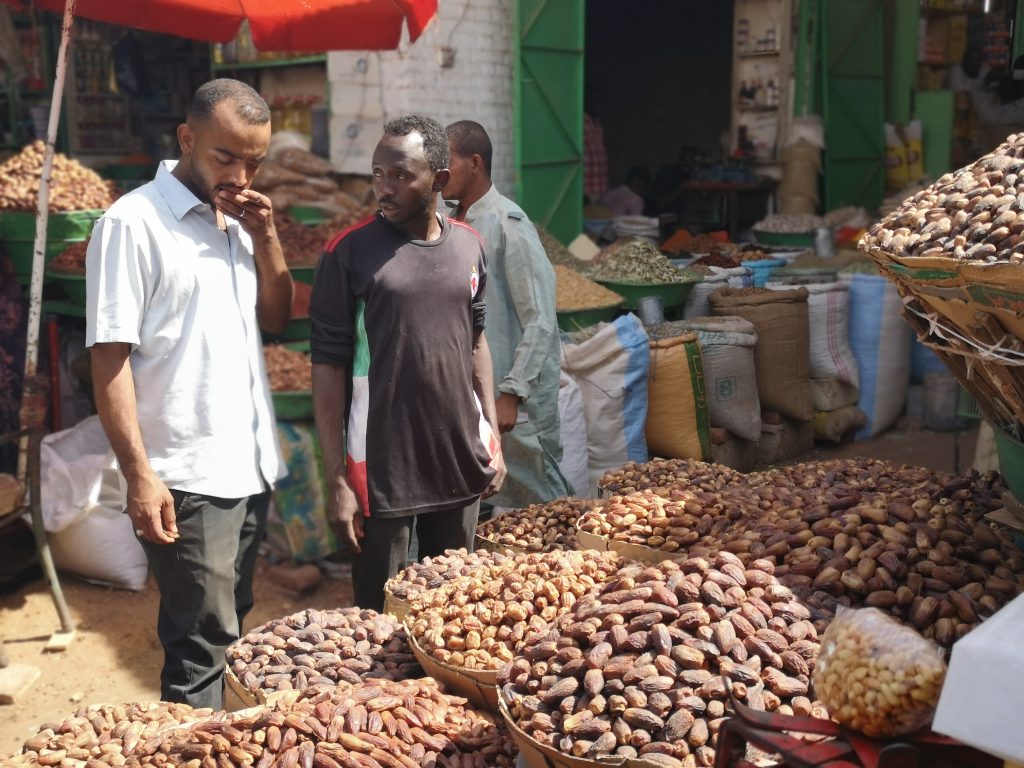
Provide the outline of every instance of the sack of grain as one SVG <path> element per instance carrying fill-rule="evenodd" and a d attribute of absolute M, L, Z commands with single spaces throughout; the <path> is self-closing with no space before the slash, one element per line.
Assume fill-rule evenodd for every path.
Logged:
<path fill-rule="evenodd" d="M 645 431 L 648 449 L 653 455 L 666 458 L 709 460 L 711 454 L 710 425 L 700 345 L 694 332 L 684 332 L 665 338 L 652 338 L 650 342 L 650 366 L 648 380 L 648 413 Z"/>
<path fill-rule="evenodd" d="M 758 390 L 761 408 L 800 421 L 810 422 L 814 418 L 809 383 L 809 342 L 807 289 L 802 286 L 793 290 L 775 291 L 759 288 L 734 289 L 722 287 L 710 295 L 709 300 L 714 316 L 742 316 L 754 325 L 758 340 L 755 350 Z"/>
<path fill-rule="evenodd" d="M 755 360 L 755 348 L 757 337 L 753 324 L 740 317 L 705 317 L 692 318 L 682 322 L 682 326 L 696 332 L 701 347 L 705 385 L 709 406 L 710 425 L 722 428 L 743 439 L 757 443 L 761 435 L 761 409 L 758 393 Z"/>

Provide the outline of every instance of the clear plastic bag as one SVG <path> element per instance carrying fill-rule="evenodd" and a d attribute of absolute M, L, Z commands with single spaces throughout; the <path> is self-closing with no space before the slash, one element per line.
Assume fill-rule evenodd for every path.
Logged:
<path fill-rule="evenodd" d="M 822 636 L 820 653 L 813 674 L 814 691 L 836 722 L 872 737 L 894 736 L 910 733 L 928 726 L 935 712 L 946 670 L 946 664 L 941 649 L 912 628 L 875 608 L 841 610 Z"/>

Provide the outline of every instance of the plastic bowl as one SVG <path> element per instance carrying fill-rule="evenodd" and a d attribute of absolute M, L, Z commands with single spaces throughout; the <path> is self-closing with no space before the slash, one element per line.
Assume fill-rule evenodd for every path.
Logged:
<path fill-rule="evenodd" d="M 557 322 L 559 329 L 566 332 L 572 332 L 604 322 L 608 322 L 615 319 L 622 307 L 622 302 L 605 307 L 556 312 Z"/>
<path fill-rule="evenodd" d="M 701 281 L 695 280 L 691 282 L 656 284 L 638 284 L 596 281 L 624 297 L 626 306 L 630 309 L 636 309 L 641 299 L 646 297 L 657 296 L 661 298 L 665 309 L 673 308 L 684 305 L 693 285 Z"/>
<path fill-rule="evenodd" d="M 1011 492 L 1019 501 L 1024 502 L 1024 445 L 998 428 L 994 428 L 995 439 L 1001 474 Z"/>
<path fill-rule="evenodd" d="M 86 306 L 87 299 L 86 276 L 48 270 L 45 275 L 45 283 L 59 285 L 73 305 L 82 307 Z"/>

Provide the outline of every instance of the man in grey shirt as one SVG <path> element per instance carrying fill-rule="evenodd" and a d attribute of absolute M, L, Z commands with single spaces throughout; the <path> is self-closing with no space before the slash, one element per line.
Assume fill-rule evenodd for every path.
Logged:
<path fill-rule="evenodd" d="M 573 493 L 559 469 L 561 455 L 558 404 L 560 356 L 555 310 L 555 276 L 533 224 L 519 206 L 499 193 L 490 180 L 492 145 L 484 128 L 474 121 L 460 121 L 447 126 L 451 177 L 444 189 L 445 199 L 459 201 L 450 211 L 452 217 L 473 227 L 484 240 L 489 268 L 487 336 L 493 360 L 497 417 L 507 475 L 502 491 L 491 499 L 493 505 L 519 508 Z"/>

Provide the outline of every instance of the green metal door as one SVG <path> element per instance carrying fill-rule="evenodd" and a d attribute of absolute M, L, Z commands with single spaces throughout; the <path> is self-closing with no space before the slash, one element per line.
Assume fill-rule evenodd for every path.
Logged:
<path fill-rule="evenodd" d="M 518 201 L 530 217 L 564 242 L 569 242 L 582 231 L 582 206 L 583 194 L 582 161 L 583 132 L 584 0 L 518 0 L 519 23 L 516 89 L 516 153 Z"/>
<path fill-rule="evenodd" d="M 884 21 L 882 0 L 821 0 L 821 58 L 824 70 L 821 74 L 821 110 L 825 131 L 824 178 L 824 202 L 826 211 L 847 205 L 857 205 L 872 210 L 880 204 L 884 195 L 884 167 L 885 148 Z"/>

